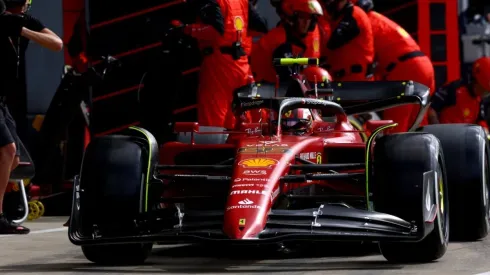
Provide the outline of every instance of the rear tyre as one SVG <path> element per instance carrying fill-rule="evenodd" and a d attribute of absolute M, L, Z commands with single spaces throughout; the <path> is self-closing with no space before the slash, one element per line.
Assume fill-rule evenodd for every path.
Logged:
<path fill-rule="evenodd" d="M 440 141 L 445 157 L 445 166 L 447 169 L 448 185 L 451 204 L 451 222 L 450 226 L 451 230 L 451 239 L 458 240 L 472 241 L 484 238 L 489 234 L 490 227 L 489 220 L 489 212 L 490 208 L 489 197 L 489 183 L 488 178 L 489 172 L 488 159 L 489 157 L 488 142 L 485 131 L 479 125 L 457 124 L 440 124 L 438 125 L 431 125 L 420 128 L 419 131 L 429 133 L 437 137 Z"/>
<path fill-rule="evenodd" d="M 153 244 L 124 244 L 122 245 L 108 245 L 82 246 L 82 251 L 85 257 L 90 261 L 96 264 L 101 265 L 142 265 L 151 253 L 152 248 Z"/>
<path fill-rule="evenodd" d="M 406 133 L 384 136 L 377 140 L 374 151 L 374 205 L 375 211 L 394 215 L 416 225 L 418 235 L 422 240 L 418 242 L 388 242 L 384 241 L 379 244 L 382 255 L 390 262 L 430 262 L 440 258 L 446 253 L 449 237 L 449 219 L 448 196 L 445 173 L 444 160 L 441 147 L 438 140 L 432 135 L 423 133 Z"/>

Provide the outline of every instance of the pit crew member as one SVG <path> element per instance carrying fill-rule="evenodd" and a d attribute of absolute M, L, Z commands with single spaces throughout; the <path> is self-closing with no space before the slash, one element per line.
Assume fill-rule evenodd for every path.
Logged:
<path fill-rule="evenodd" d="M 353 5 L 350 0 L 323 0 L 324 16 L 319 22 L 324 34 L 330 34 L 329 36 L 324 35 L 322 39 L 322 56 L 324 59 L 325 67 L 336 81 L 368 81 L 373 79 L 374 42 L 371 25 L 368 17 L 362 9 Z"/>
<path fill-rule="evenodd" d="M 276 76 L 279 75 L 280 80 L 289 80 L 291 73 L 290 68 L 286 67 L 273 67 L 273 58 L 296 57 L 303 57 L 320 58 L 320 34 L 317 25 L 317 18 L 323 14 L 320 3 L 316 0 L 283 0 L 281 3 L 280 13 L 282 14 L 282 23 L 265 35 L 253 46 L 251 62 L 252 69 L 256 81 L 276 82 Z"/>
<path fill-rule="evenodd" d="M 435 88 L 435 79 L 433 66 L 429 58 L 423 53 L 418 45 L 412 37 L 399 25 L 383 15 L 380 14 L 373 10 L 374 6 L 372 0 L 354 0 L 368 15 L 372 28 L 374 40 L 375 60 L 377 64 L 375 71 L 375 79 L 393 81 L 411 80 L 425 85 L 430 88 L 433 95 Z M 415 120 L 420 108 L 415 105 L 404 105 L 383 111 L 383 119 L 392 120 L 398 123 L 397 127 L 390 129 L 390 132 L 405 132 Z M 427 118 L 421 124 L 422 126 L 427 124 Z M 411 112 L 412 116 L 406 116 Z"/>
<path fill-rule="evenodd" d="M 184 33 L 193 37 L 197 40 L 203 57 L 200 69 L 200 74 L 198 94 L 198 122 L 204 126 L 222 127 L 232 129 L 235 123 L 231 108 L 234 91 L 240 87 L 248 85 L 253 81 L 246 51 L 243 43 L 247 44 L 249 17 L 249 8 L 250 4 L 248 0 L 204 0 L 199 2 L 199 22 L 181 27 Z"/>
<path fill-rule="evenodd" d="M 0 123 L 0 234 L 28 234 L 30 229 L 7 221 L 3 213 L 3 201 L 11 170 L 16 168 L 19 163 L 19 152 L 17 144 L 20 142 L 16 128 L 16 124 L 7 107 L 6 102 L 7 97 L 20 90 L 21 80 L 20 73 L 26 50 L 30 40 L 34 41 L 43 47 L 55 51 L 60 51 L 63 47 L 63 42 L 57 35 L 47 28 L 37 19 L 27 13 L 30 6 L 30 0 L 5 0 L 2 6 L 6 6 L 6 11 L 0 13 Z"/>
<path fill-rule="evenodd" d="M 482 57 L 475 61 L 472 70 L 472 78 L 471 83 L 465 83 L 461 80 L 449 83 L 440 88 L 433 96 L 429 114 L 429 120 L 430 124 L 447 123 L 464 123 L 479 124 L 488 131 L 488 127 L 484 119 L 484 115 L 481 106 L 481 97 L 490 91 L 490 57 Z"/>

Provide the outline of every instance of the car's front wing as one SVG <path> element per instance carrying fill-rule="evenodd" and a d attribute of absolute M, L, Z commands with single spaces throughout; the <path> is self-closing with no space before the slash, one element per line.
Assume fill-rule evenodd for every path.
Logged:
<path fill-rule="evenodd" d="M 249 239 L 231 239 L 222 232 L 223 222 L 223 211 L 206 211 L 186 212 L 177 224 L 158 229 L 152 228 L 143 228 L 136 234 L 121 236 L 115 236 L 94 232 L 82 234 L 80 228 L 79 220 L 76 216 L 78 211 L 74 211 L 69 230 L 69 237 L 71 242 L 77 245 L 113 244 L 128 243 L 143 243 L 147 242 L 168 243 L 195 243 L 213 241 L 243 244 L 274 243 L 291 240 L 340 241 L 418 241 L 424 238 L 428 233 L 418 229 L 415 225 L 391 215 L 358 209 L 327 205 L 323 205 L 316 209 L 294 210 L 272 210 L 269 214 L 267 223 L 263 231 L 253 238 Z"/>

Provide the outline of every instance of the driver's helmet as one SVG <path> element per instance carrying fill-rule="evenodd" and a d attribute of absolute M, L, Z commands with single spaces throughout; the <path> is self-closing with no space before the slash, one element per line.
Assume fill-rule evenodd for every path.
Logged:
<path fill-rule="evenodd" d="M 291 110 L 282 115 L 281 120 L 281 130 L 283 134 L 299 135 L 303 135 L 307 133 L 311 132 L 313 119 L 312 114 L 310 110 L 306 108 L 300 108 Z M 274 124 L 277 124 L 278 122 L 276 119 Z"/>
<path fill-rule="evenodd" d="M 323 11 L 322 6 L 318 0 L 283 0 L 281 3 L 281 12 L 286 22 L 298 36 L 305 37 L 307 36 L 309 32 L 314 30 L 316 25 L 318 16 L 323 16 Z"/>

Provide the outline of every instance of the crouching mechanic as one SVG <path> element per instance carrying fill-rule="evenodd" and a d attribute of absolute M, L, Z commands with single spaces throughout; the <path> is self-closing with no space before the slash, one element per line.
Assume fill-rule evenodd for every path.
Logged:
<path fill-rule="evenodd" d="M 250 4 L 248 0 L 204 0 L 199 2 L 199 14 L 197 23 L 181 26 L 184 33 L 196 39 L 202 54 L 202 60 L 200 71 L 198 94 L 198 121 L 200 125 L 205 126 L 223 127 L 230 129 L 234 128 L 235 120 L 231 108 L 234 90 L 253 83 L 253 78 L 249 64 L 245 46 L 249 40 L 247 31 L 249 22 L 249 10 Z"/>
<path fill-rule="evenodd" d="M 21 84 L 19 78 L 20 66 L 23 62 L 29 39 L 48 49 L 55 51 L 60 51 L 63 46 L 63 42 L 59 37 L 46 27 L 37 19 L 26 13 L 30 6 L 30 0 L 5 0 L 6 11 L 0 14 L 0 123 L 0 234 L 25 234 L 29 233 L 29 229 L 19 225 L 7 221 L 3 213 L 3 200 L 11 171 L 16 168 L 19 163 L 19 151 L 17 145 L 20 141 L 16 131 L 16 125 L 5 103 L 5 98 L 16 92 L 19 92 Z"/>
<path fill-rule="evenodd" d="M 362 9 L 352 4 L 350 0 L 323 0 L 324 10 L 324 17 L 319 22 L 324 34 L 322 40 L 322 56 L 324 59 L 325 67 L 336 81 L 368 81 L 373 80 L 373 69 L 374 49 L 372 28 L 368 17 Z"/>
<path fill-rule="evenodd" d="M 361 7 L 368 15 L 372 28 L 374 40 L 375 60 L 377 64 L 375 71 L 375 80 L 397 81 L 410 80 L 420 83 L 429 87 L 432 95 L 435 91 L 435 79 L 433 66 L 429 58 L 423 53 L 418 45 L 412 37 L 400 26 L 388 18 L 378 13 L 373 10 L 374 6 L 372 0 L 355 0 L 357 5 Z M 404 105 L 383 111 L 383 119 L 392 120 L 398 123 L 398 126 L 389 130 L 391 133 L 398 132 L 406 132 L 411 125 L 415 120 L 419 111 L 419 107 L 415 105 Z M 427 118 L 421 124 L 422 126 L 427 124 Z"/>
<path fill-rule="evenodd" d="M 484 115 L 481 106 L 481 96 L 490 91 L 490 57 L 484 57 L 479 59 L 473 64 L 472 73 L 472 79 L 471 83 L 464 83 L 462 80 L 449 83 L 442 87 L 434 94 L 429 112 L 429 124 L 448 123 L 462 123 L 479 124 L 488 132 L 488 126 L 484 119 Z"/>
<path fill-rule="evenodd" d="M 252 70 L 256 81 L 276 82 L 276 76 L 279 75 L 280 80 L 288 81 L 291 74 L 290 68 L 286 67 L 274 67 L 273 62 L 273 58 L 299 57 L 320 58 L 320 34 L 317 25 L 318 17 L 323 14 L 320 3 L 316 0 L 283 0 L 280 4 L 281 24 L 267 33 L 256 43 L 253 46 L 251 62 Z"/>

